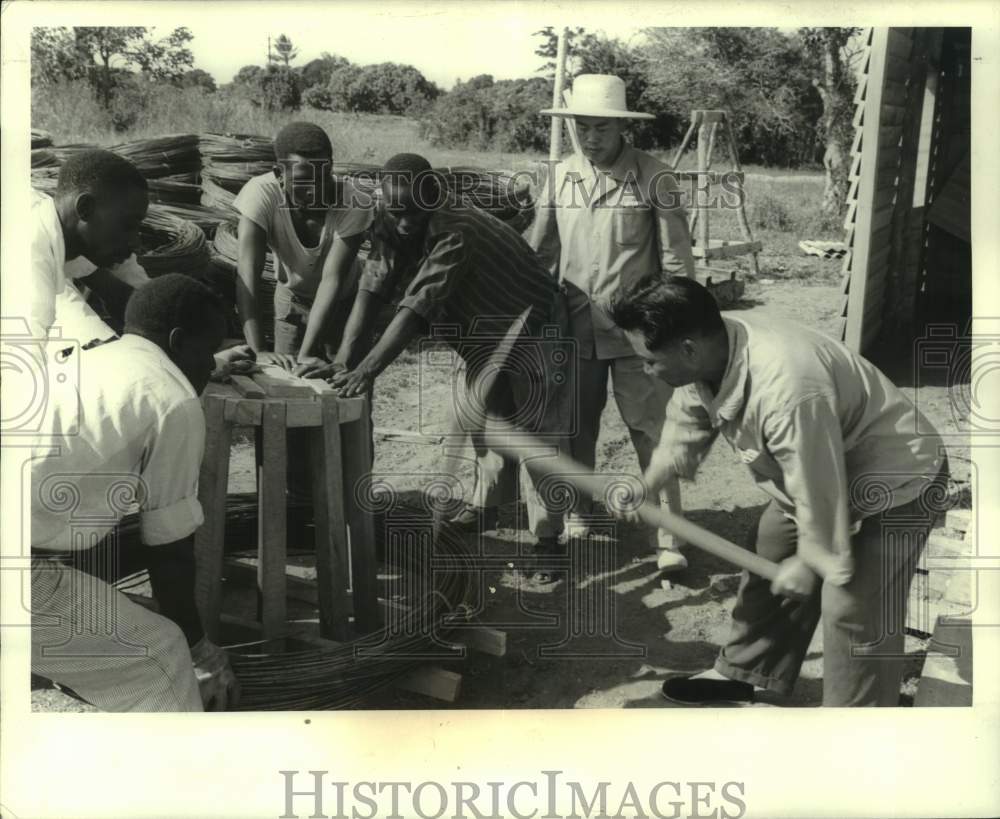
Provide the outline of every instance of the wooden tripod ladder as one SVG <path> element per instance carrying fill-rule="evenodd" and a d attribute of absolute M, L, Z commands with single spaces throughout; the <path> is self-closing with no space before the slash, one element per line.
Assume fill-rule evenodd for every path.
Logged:
<path fill-rule="evenodd" d="M 725 110 L 694 109 L 691 115 L 691 123 L 671 162 L 671 166 L 679 180 L 694 181 L 695 188 L 689 224 L 694 243 L 693 254 L 699 265 L 708 268 L 711 259 L 729 258 L 750 253 L 751 272 L 755 276 L 759 275 L 757 254 L 762 248 L 760 241 L 754 241 L 745 210 L 742 172 L 730 118 Z M 733 164 L 732 173 L 726 176 L 725 184 L 726 192 L 738 199 L 737 216 L 743 241 L 713 240 L 709 238 L 710 210 L 714 207 L 710 193 L 712 184 L 720 181 L 720 174 L 710 172 L 717 135 L 721 129 L 723 139 L 728 145 Z M 677 166 L 697 129 L 697 169 L 693 171 L 677 171 Z"/>

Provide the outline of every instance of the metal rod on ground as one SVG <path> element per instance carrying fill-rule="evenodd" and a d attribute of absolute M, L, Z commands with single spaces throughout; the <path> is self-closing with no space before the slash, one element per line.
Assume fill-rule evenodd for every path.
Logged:
<path fill-rule="evenodd" d="M 562 28 L 558 36 L 556 61 L 552 103 L 554 109 L 561 106 L 562 94 L 565 78 L 566 42 L 566 29 Z M 549 159 L 552 163 L 559 160 L 561 152 L 561 117 L 551 116 L 550 145 Z"/>
<path fill-rule="evenodd" d="M 760 556 L 702 528 L 679 516 L 648 502 L 643 502 L 636 511 L 644 523 L 667 531 L 695 547 L 721 558 L 741 568 L 770 580 L 775 578 L 778 568 L 776 564 Z M 565 455 L 557 454 L 548 457 L 534 457 L 536 468 L 571 485 L 579 492 L 600 496 L 605 495 L 614 481 L 599 475 Z M 512 458 L 538 455 L 538 444 L 533 442 L 533 436 L 515 430 L 509 425 L 497 420 L 491 425 L 506 432 L 488 432 L 486 442 L 490 448 Z"/>

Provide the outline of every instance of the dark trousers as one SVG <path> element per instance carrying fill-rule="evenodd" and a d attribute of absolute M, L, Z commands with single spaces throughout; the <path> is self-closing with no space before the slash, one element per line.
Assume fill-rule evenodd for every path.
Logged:
<path fill-rule="evenodd" d="M 714 667 L 728 678 L 748 682 L 783 695 L 791 693 L 818 622 L 823 620 L 823 706 L 898 706 L 903 665 L 904 631 L 907 599 L 912 578 L 939 510 L 928 498 L 928 489 L 921 498 L 866 518 L 851 542 L 855 568 L 851 581 L 842 586 L 822 582 L 810 599 L 800 602 L 770 594 L 770 581 L 744 571 L 733 613 L 732 631 Z M 796 553 L 797 526 L 772 502 L 759 520 L 753 551 L 778 564 Z M 944 470 L 934 482 L 939 488 L 947 474 Z"/>

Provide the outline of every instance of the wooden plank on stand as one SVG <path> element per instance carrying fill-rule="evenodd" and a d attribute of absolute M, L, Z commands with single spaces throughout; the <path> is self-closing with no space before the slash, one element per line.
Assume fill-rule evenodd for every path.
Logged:
<path fill-rule="evenodd" d="M 233 375 L 231 379 L 234 388 L 243 398 L 263 398 L 266 394 L 264 390 L 250 377 L 238 375 Z"/>
<path fill-rule="evenodd" d="M 277 398 L 312 398 L 315 394 L 315 390 L 303 379 L 283 375 L 264 373 L 253 374 L 253 381 L 265 392 L 268 397 Z"/>

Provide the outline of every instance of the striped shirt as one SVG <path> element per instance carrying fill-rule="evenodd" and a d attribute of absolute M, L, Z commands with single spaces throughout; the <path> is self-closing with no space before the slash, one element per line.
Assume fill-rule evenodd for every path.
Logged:
<path fill-rule="evenodd" d="M 458 347 L 460 342 L 471 337 L 507 334 L 520 321 L 520 335 L 538 336 L 553 314 L 558 285 L 520 234 L 497 218 L 471 205 L 453 199 L 435 212 L 428 223 L 418 269 L 408 283 L 397 308 L 409 308 L 424 318 L 431 327 L 431 333 Z M 358 287 L 388 300 L 406 275 L 400 270 L 379 273 L 368 270 Z"/>

